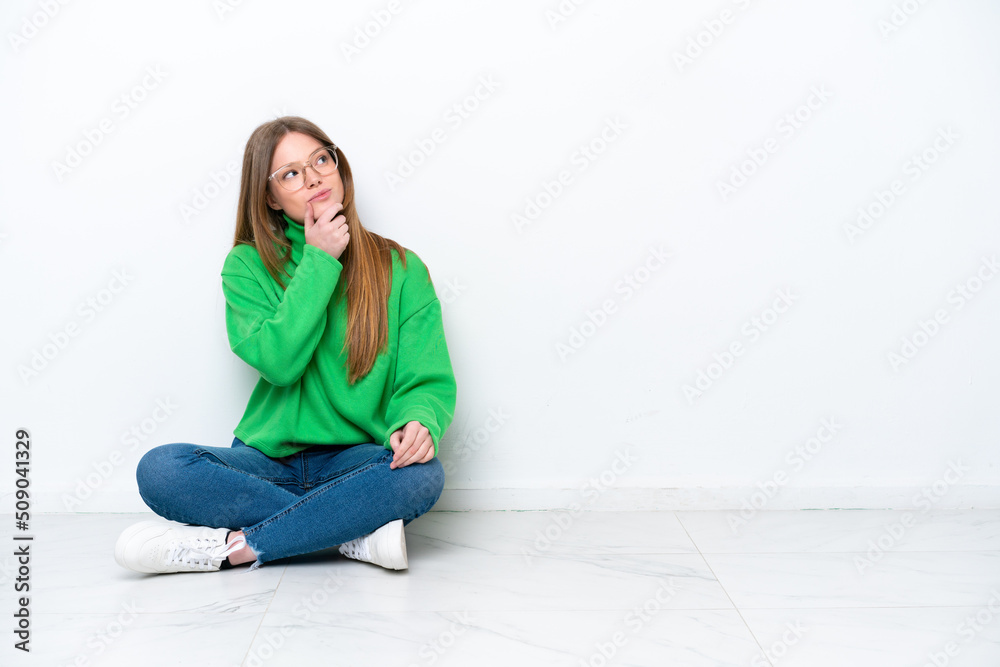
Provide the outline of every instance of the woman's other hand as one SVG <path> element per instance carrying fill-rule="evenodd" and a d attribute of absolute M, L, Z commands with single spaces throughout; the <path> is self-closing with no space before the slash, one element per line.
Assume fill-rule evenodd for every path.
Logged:
<path fill-rule="evenodd" d="M 424 463 L 432 459 L 435 453 L 433 441 L 427 428 L 422 425 L 417 421 L 411 421 L 402 428 L 390 435 L 390 444 L 394 453 L 393 461 L 389 464 L 391 469 L 403 467 L 412 463 Z"/>

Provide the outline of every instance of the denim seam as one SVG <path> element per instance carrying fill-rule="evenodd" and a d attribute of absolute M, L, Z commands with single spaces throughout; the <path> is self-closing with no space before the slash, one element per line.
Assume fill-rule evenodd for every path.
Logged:
<path fill-rule="evenodd" d="M 348 477 L 361 468 L 365 464 L 361 463 L 354 468 L 350 468 L 345 470 L 339 470 L 322 478 L 317 480 L 313 483 L 310 483 L 310 488 L 316 488 L 324 485 L 328 482 L 335 479 Z M 308 477 L 304 477 L 304 482 L 309 483 Z"/>
<path fill-rule="evenodd" d="M 385 462 L 380 460 L 358 468 L 349 474 L 335 480 L 331 483 L 318 488 L 316 491 L 317 494 L 324 492 L 357 475 L 369 469 L 383 464 Z M 262 523 L 249 531 L 252 534 L 262 529 L 272 522 L 276 521 L 295 509 L 308 500 L 311 500 L 311 494 L 303 497 L 297 502 L 287 507 L 280 513 L 267 519 Z M 247 530 L 244 530 L 244 535 L 248 536 Z M 261 554 L 262 553 L 258 553 L 258 561 Z"/>
<path fill-rule="evenodd" d="M 242 469 L 231 466 L 214 457 L 215 456 L 203 449 L 195 450 L 195 453 L 209 463 L 226 469 L 240 473 L 248 477 L 269 483 L 284 484 L 298 484 L 298 480 L 294 478 L 270 478 L 258 476 L 248 472 Z M 201 457 L 201 453 L 209 453 L 210 457 Z"/>

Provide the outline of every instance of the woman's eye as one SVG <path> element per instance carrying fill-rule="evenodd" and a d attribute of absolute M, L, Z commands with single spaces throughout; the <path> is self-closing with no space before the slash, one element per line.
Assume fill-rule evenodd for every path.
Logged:
<path fill-rule="evenodd" d="M 284 180 L 288 180 L 294 177 L 297 173 L 295 170 L 289 170 L 285 172 L 281 176 Z"/>

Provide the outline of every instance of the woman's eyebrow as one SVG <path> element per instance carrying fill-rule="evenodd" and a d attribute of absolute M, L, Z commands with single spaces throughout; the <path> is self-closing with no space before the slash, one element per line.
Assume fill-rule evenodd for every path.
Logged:
<path fill-rule="evenodd" d="M 302 159 L 300 160 L 295 160 L 287 162 L 284 162 L 278 165 L 275 169 L 279 169 L 284 166 L 292 164 L 304 164 L 307 159 Z M 307 156 L 307 158 L 315 152 L 324 146 L 319 146 L 312 150 Z"/>

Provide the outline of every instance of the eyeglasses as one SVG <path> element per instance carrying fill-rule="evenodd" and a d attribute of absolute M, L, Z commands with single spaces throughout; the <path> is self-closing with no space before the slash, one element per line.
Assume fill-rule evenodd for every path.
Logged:
<path fill-rule="evenodd" d="M 268 181 L 275 179 L 283 189 L 294 192 L 302 188 L 305 184 L 305 168 L 311 166 L 319 175 L 332 175 L 338 168 L 337 148 L 334 144 L 316 149 L 305 163 L 295 162 L 284 165 L 269 176 Z"/>

